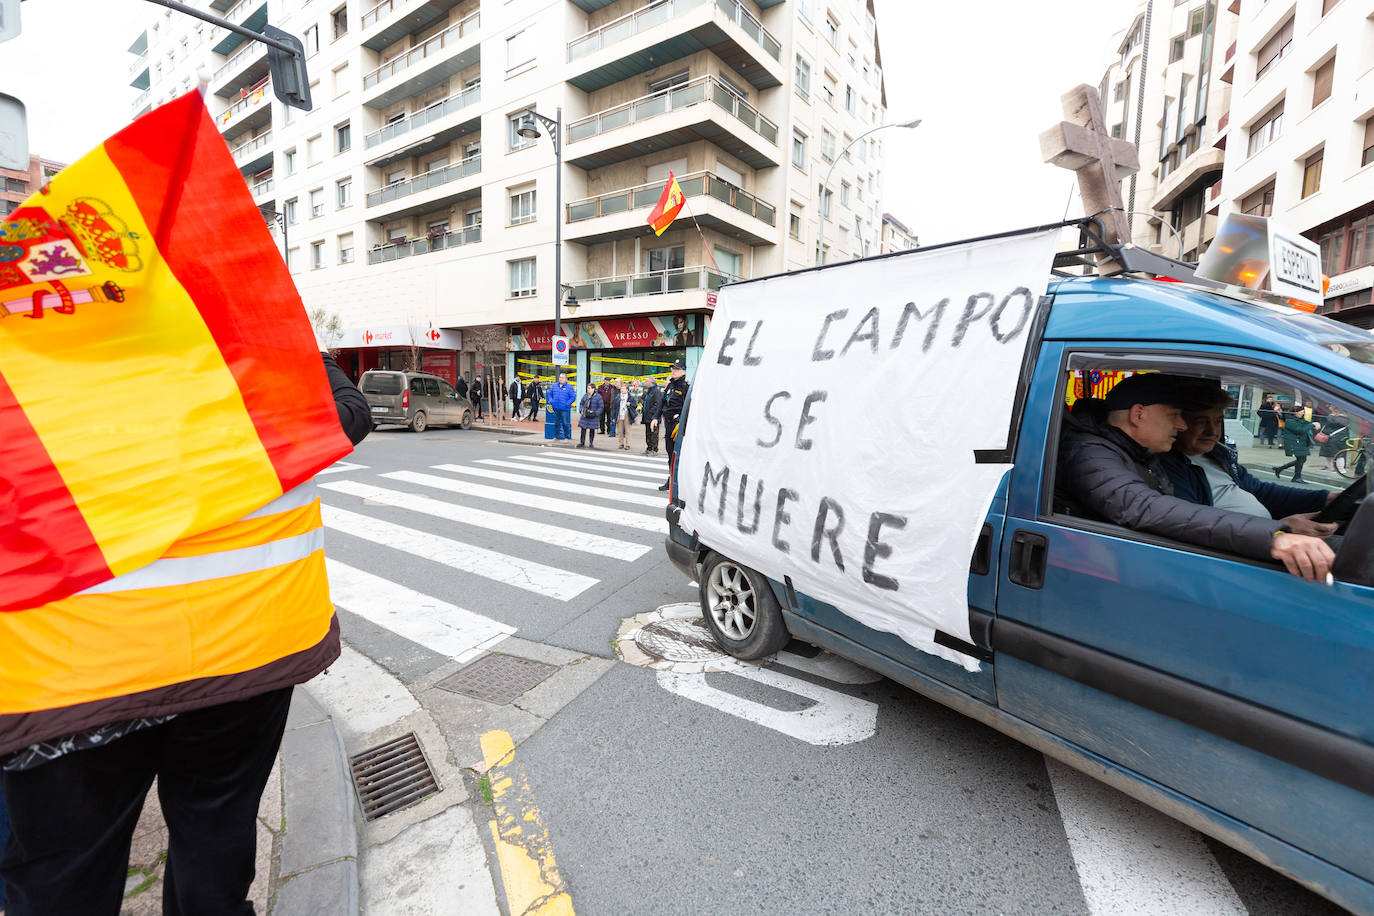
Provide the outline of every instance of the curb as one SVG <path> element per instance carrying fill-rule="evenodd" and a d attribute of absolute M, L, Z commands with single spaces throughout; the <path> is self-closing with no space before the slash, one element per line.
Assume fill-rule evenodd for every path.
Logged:
<path fill-rule="evenodd" d="M 268 911 L 275 916 L 312 916 L 316 914 L 357 914 L 359 910 L 359 886 L 356 806 L 351 775 L 342 740 L 330 716 L 303 686 L 296 686 L 281 747 L 284 830 L 281 839 L 278 879 Z"/>

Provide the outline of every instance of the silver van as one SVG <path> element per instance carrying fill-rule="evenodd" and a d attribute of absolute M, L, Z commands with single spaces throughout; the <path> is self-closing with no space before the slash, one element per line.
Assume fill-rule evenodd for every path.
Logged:
<path fill-rule="evenodd" d="M 472 426 L 473 414 L 470 402 L 459 394 L 445 379 L 425 373 L 409 371 L 370 370 L 363 374 L 359 386 L 370 406 L 373 429 L 382 424 L 404 424 L 417 433 L 432 425 L 449 425 L 468 429 Z"/>

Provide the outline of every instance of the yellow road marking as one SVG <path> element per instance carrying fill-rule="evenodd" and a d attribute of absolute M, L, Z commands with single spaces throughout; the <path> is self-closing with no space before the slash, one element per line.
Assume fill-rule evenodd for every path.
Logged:
<path fill-rule="evenodd" d="M 483 734 L 480 740 L 491 788 L 492 802 L 496 817 L 489 822 L 510 913 L 514 916 L 574 916 L 573 905 L 557 867 L 550 838 L 540 819 L 527 778 L 513 767 L 514 746 L 510 736 L 506 731 L 495 730 Z"/>

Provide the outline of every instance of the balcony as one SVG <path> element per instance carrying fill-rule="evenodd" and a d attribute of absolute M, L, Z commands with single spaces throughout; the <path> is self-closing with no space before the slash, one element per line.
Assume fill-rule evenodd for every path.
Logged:
<path fill-rule="evenodd" d="M 255 85 L 269 74 L 267 55 L 267 46 L 259 42 L 253 41 L 248 43 L 214 71 L 212 79 L 215 94 L 223 98 L 231 98 L 239 94 L 244 89 Z"/>
<path fill-rule="evenodd" d="M 272 191 L 273 185 L 273 181 L 270 177 L 261 181 L 251 185 L 250 189 L 253 196 L 256 199 L 269 195 Z"/>
<path fill-rule="evenodd" d="M 137 56 L 129 66 L 130 86 L 144 91 L 150 87 L 149 62 L 147 53 Z"/>
<path fill-rule="evenodd" d="M 265 80 L 243 93 L 243 97 L 225 109 L 216 119 L 217 125 L 222 134 L 238 133 L 253 130 L 271 123 L 271 101 L 270 82 Z"/>
<path fill-rule="evenodd" d="M 462 229 L 439 233 L 401 243 L 374 246 L 368 253 L 368 264 L 385 263 L 413 256 L 420 255 L 480 242 L 482 235 L 482 228 L 480 224 Z"/>
<path fill-rule="evenodd" d="M 1157 185 L 1151 208 L 1161 212 L 1171 209 L 1180 198 L 1204 188 L 1220 179 L 1225 152 L 1211 147 L 1202 147 L 1187 157 Z"/>
<path fill-rule="evenodd" d="M 253 174 L 271 165 L 273 160 L 272 133 L 270 130 L 232 149 L 231 154 L 238 168 L 246 173 Z"/>
<path fill-rule="evenodd" d="M 480 60 L 480 43 L 476 40 L 480 25 L 480 10 L 403 54 L 388 61 L 364 76 L 364 93 L 384 87 L 380 92 L 364 100 L 364 104 L 375 109 L 387 108 L 404 99 L 424 92 L 460 73 Z"/>
<path fill-rule="evenodd" d="M 779 166 L 783 157 L 777 145 L 778 127 L 713 76 L 707 75 L 597 113 L 567 125 L 568 161 L 584 169 L 597 168 L 700 139 L 709 140 L 755 168 Z"/>
<path fill-rule="evenodd" d="M 1228 136 L 1229 116 L 1229 110 L 1222 114 L 1218 120 L 1216 130 L 1213 137 L 1212 146 L 1219 150 L 1225 150 Z"/>
<path fill-rule="evenodd" d="M 410 34 L 421 32 L 448 14 L 452 8 L 461 4 L 464 0 L 382 0 L 362 13 L 360 30 L 363 46 L 375 51 L 380 52 Z"/>
<path fill-rule="evenodd" d="M 268 20 L 267 0 L 240 0 L 222 16 L 229 21 L 259 32 Z M 212 49 L 217 53 L 227 57 L 248 39 L 243 36 L 225 29 L 216 27 L 211 39 L 213 43 Z"/>
<path fill-rule="evenodd" d="M 137 117 L 151 110 L 150 99 L 151 94 L 149 90 L 144 90 L 135 99 L 132 105 L 133 116 Z"/>
<path fill-rule="evenodd" d="M 1222 73 L 1219 77 L 1219 81 L 1229 84 L 1233 82 L 1235 67 L 1235 59 L 1237 47 L 1237 42 L 1233 41 L 1227 49 L 1223 63 L 1224 69 Z"/>
<path fill-rule="evenodd" d="M 739 279 L 706 266 L 699 266 L 581 281 L 571 285 L 573 294 L 580 301 L 587 300 L 662 294 L 692 290 L 716 290 L 726 283 Z"/>
<path fill-rule="evenodd" d="M 773 244 L 777 243 L 776 211 L 773 206 L 706 170 L 678 177 L 678 182 L 698 223 L 750 245 Z M 566 204 L 565 239 L 586 244 L 593 244 L 644 235 L 651 232 L 645 220 L 662 193 L 664 181 L 656 182 L 616 191 Z M 679 219 L 689 219 L 685 212 Z"/>
<path fill-rule="evenodd" d="M 781 85 L 785 74 L 780 62 L 781 45 L 738 0 L 658 0 L 573 39 L 567 46 L 567 58 L 571 65 L 569 83 L 584 91 L 593 91 L 708 48 L 760 90 Z"/>
<path fill-rule="evenodd" d="M 459 180 L 479 175 L 481 170 L 481 155 L 477 154 L 447 166 L 368 192 L 365 205 L 370 209 L 376 208 L 376 213 L 368 212 L 368 219 L 396 219 L 436 209 L 440 203 L 452 203 L 481 195 L 480 181 L 470 182 Z M 443 187 L 445 192 L 437 194 L 430 193 L 433 189 Z"/>
<path fill-rule="evenodd" d="M 370 133 L 365 136 L 365 149 L 369 150 L 421 128 L 438 123 L 480 101 L 481 89 L 480 84 L 464 90 Z M 457 135 L 476 129 L 474 122 L 480 124 L 479 116 L 475 114 L 472 118 L 447 129 L 463 128 Z M 436 144 L 440 141 L 447 143 L 450 138 L 441 137 L 437 132 L 434 137 Z M 369 165 L 381 165 L 385 162 L 370 162 Z"/>

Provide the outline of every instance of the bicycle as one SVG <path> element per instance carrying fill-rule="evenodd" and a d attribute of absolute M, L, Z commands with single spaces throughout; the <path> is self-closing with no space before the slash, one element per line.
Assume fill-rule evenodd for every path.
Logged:
<path fill-rule="evenodd" d="M 1363 436 L 1346 439 L 1346 446 L 1334 456 L 1333 463 L 1337 473 L 1346 478 L 1353 479 L 1363 476 L 1367 469 L 1367 459 L 1366 442 Z"/>

